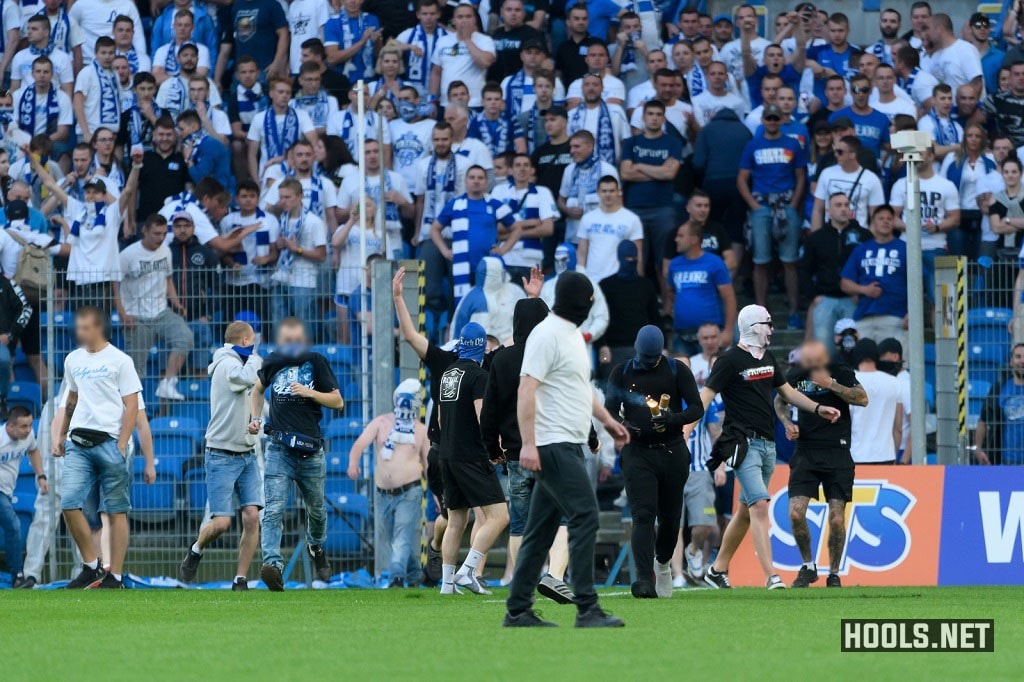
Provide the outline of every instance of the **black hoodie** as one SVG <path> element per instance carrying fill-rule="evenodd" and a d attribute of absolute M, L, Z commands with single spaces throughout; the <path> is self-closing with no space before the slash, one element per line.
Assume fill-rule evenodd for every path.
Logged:
<path fill-rule="evenodd" d="M 527 338 L 534 328 L 548 316 L 549 309 L 542 299 L 522 299 L 515 305 L 513 321 L 513 346 L 501 349 L 492 359 L 480 419 L 480 425 L 485 446 L 491 459 L 497 459 L 503 452 L 508 461 L 518 461 L 521 442 L 517 416 L 517 406 L 520 375 Z"/>

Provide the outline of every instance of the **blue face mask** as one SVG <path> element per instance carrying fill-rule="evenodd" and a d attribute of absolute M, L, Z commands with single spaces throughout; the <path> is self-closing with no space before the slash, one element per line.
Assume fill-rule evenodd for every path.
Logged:
<path fill-rule="evenodd" d="M 281 354 L 284 357 L 291 359 L 298 359 L 307 352 L 307 347 L 306 343 L 296 342 L 294 343 L 284 344 L 278 348 L 277 352 Z"/>
<path fill-rule="evenodd" d="M 233 345 L 232 350 L 242 358 L 240 359 L 246 360 L 250 357 L 253 351 L 254 346 L 247 346 Z"/>

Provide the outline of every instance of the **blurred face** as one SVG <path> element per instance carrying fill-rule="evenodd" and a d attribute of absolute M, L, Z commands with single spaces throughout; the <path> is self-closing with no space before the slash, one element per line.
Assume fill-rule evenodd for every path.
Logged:
<path fill-rule="evenodd" d="M 819 149 L 826 149 L 831 148 L 832 142 L 832 137 L 829 129 L 825 128 L 817 131 L 814 135 L 815 143 Z"/>
<path fill-rule="evenodd" d="M 840 107 L 845 99 L 847 89 L 844 81 L 838 79 L 829 81 L 826 85 L 826 97 L 831 108 Z"/>
<path fill-rule="evenodd" d="M 178 121 L 177 128 L 178 135 L 183 139 L 186 138 L 190 135 L 199 130 L 199 125 L 189 120 Z"/>
<path fill-rule="evenodd" d="M 534 94 L 539 101 L 548 102 L 552 99 L 554 91 L 554 86 L 552 82 L 546 78 L 535 78 L 534 83 Z"/>
<path fill-rule="evenodd" d="M 883 12 L 880 17 L 879 28 L 882 38 L 889 40 L 895 39 L 899 33 L 900 25 L 900 16 L 893 12 Z"/>
<path fill-rule="evenodd" d="M 567 120 L 561 116 L 553 115 L 546 115 L 544 122 L 545 131 L 550 138 L 559 138 L 564 135 L 567 127 Z"/>
<path fill-rule="evenodd" d="M 542 65 L 545 58 L 545 52 L 534 47 L 529 48 L 521 51 L 521 57 L 524 67 L 532 70 L 538 68 Z"/>
<path fill-rule="evenodd" d="M 875 216 L 872 221 L 872 231 L 877 238 L 887 239 L 893 236 L 893 231 L 894 217 L 892 213 L 883 210 L 876 212 Z"/>
<path fill-rule="evenodd" d="M 785 63 L 785 59 L 782 49 L 778 47 L 768 47 L 764 53 L 764 65 L 770 73 L 780 73 Z"/>
<path fill-rule="evenodd" d="M 593 152 L 594 147 L 593 143 L 583 138 L 572 138 L 570 141 L 570 155 L 573 161 L 578 164 L 590 157 Z"/>
<path fill-rule="evenodd" d="M 699 17 L 700 33 L 705 36 L 711 36 L 713 32 L 713 27 L 712 20 L 710 16 L 703 15 Z"/>
<path fill-rule="evenodd" d="M 93 139 L 95 151 L 100 155 L 105 157 L 112 153 L 115 140 L 115 134 L 111 131 L 106 129 L 102 129 L 94 135 Z"/>
<path fill-rule="evenodd" d="M 1011 78 L 1010 70 L 1005 68 L 1001 68 L 998 74 L 998 88 L 999 92 L 1005 92 L 1010 90 Z"/>
<path fill-rule="evenodd" d="M 693 51 L 690 46 L 684 43 L 677 43 L 672 50 L 672 57 L 675 68 L 681 72 L 687 73 L 692 69 L 694 61 Z"/>
<path fill-rule="evenodd" d="M 690 198 L 687 204 L 687 211 L 690 217 L 690 221 L 702 226 L 707 222 L 711 206 L 709 197 L 695 196 Z"/>
<path fill-rule="evenodd" d="M 828 26 L 829 39 L 832 45 L 837 46 L 841 46 L 845 44 L 848 36 L 848 27 L 840 23 L 829 21 Z"/>
<path fill-rule="evenodd" d="M 468 104 L 470 100 L 468 88 L 460 86 L 453 89 L 449 92 L 449 102 L 460 102 L 464 104 Z"/>
<path fill-rule="evenodd" d="M 665 53 L 661 50 L 655 50 L 648 53 L 646 60 L 646 65 L 648 73 L 654 73 L 663 68 L 667 68 L 667 58 Z"/>
<path fill-rule="evenodd" d="M 762 124 L 766 133 L 773 135 L 778 134 L 781 126 L 781 119 L 776 113 L 771 115 L 762 117 Z"/>
<path fill-rule="evenodd" d="M 1024 378 L 1024 347 L 1018 346 L 1013 349 L 1011 356 L 1010 365 L 1014 376 L 1018 379 Z M 28 419 L 27 417 L 23 419 Z"/>
<path fill-rule="evenodd" d="M 189 48 L 181 51 L 178 56 L 179 65 L 182 71 L 188 74 L 192 73 L 196 70 L 198 62 L 198 54 L 196 50 Z"/>
<path fill-rule="evenodd" d="M 658 76 L 655 81 L 655 88 L 657 99 L 665 103 L 672 103 L 675 97 L 675 77 Z"/>
<path fill-rule="evenodd" d="M 643 29 L 639 18 L 628 18 L 621 20 L 620 25 L 621 31 L 630 34 L 638 33 Z"/>
<path fill-rule="evenodd" d="M 975 42 L 980 43 L 988 43 L 992 30 L 992 28 L 989 22 L 976 22 L 970 25 L 970 31 Z"/>
<path fill-rule="evenodd" d="M 254 192 L 250 190 L 240 190 L 237 194 L 236 200 L 241 210 L 247 213 L 254 212 L 257 208 L 259 196 L 258 192 Z"/>
<path fill-rule="evenodd" d="M 143 101 L 149 101 L 155 96 L 156 90 L 155 84 L 148 82 L 142 82 L 134 87 L 137 99 Z"/>
<path fill-rule="evenodd" d="M 181 243 L 186 243 L 191 240 L 195 232 L 193 223 L 187 220 L 180 219 L 173 222 L 172 228 L 175 240 Z"/>
<path fill-rule="evenodd" d="M 964 139 L 965 145 L 968 150 L 976 153 L 981 151 L 984 147 L 984 143 L 985 139 L 983 133 L 977 127 L 971 126 L 964 132 Z"/>
<path fill-rule="evenodd" d="M 7 431 L 12 440 L 21 440 L 27 438 L 32 431 L 33 423 L 33 419 L 31 415 L 9 419 L 6 426 Z"/>
<path fill-rule="evenodd" d="M 379 146 L 375 141 L 371 143 L 369 142 L 365 143 L 364 152 L 367 169 L 371 171 L 375 174 L 380 170 L 380 151 Z"/>
<path fill-rule="evenodd" d="M 700 32 L 699 19 L 699 13 L 683 13 L 680 18 L 679 23 L 679 27 L 684 36 L 688 38 L 693 38 Z"/>
<path fill-rule="evenodd" d="M 487 174 L 479 169 L 471 169 L 466 176 L 466 184 L 467 192 L 477 195 L 482 194 L 487 190 Z"/>
<path fill-rule="evenodd" d="M 52 80 L 52 66 L 49 64 L 41 63 L 32 66 L 32 75 L 38 87 L 44 90 L 48 90 Z"/>
<path fill-rule="evenodd" d="M 924 7 L 918 7 L 913 10 L 910 16 L 913 29 L 915 33 L 919 34 L 923 33 L 927 30 L 931 13 L 929 9 Z"/>
<path fill-rule="evenodd" d="M 83 149 L 75 149 L 72 154 L 72 163 L 74 172 L 81 178 L 85 177 L 88 173 L 92 158 L 90 152 Z"/>
<path fill-rule="evenodd" d="M 440 10 L 438 6 L 424 6 L 417 9 L 416 16 L 420 24 L 430 33 L 436 27 L 440 18 Z"/>
<path fill-rule="evenodd" d="M 97 317 L 90 315 L 82 314 L 75 317 L 75 325 L 76 339 L 78 344 L 84 346 L 97 346 L 102 340 L 102 330 L 101 323 Z"/>
<path fill-rule="evenodd" d="M 523 3 L 519 0 L 506 0 L 502 3 L 500 13 L 504 24 L 510 28 L 515 28 L 523 25 L 525 18 L 525 13 Z"/>
<path fill-rule="evenodd" d="M 475 30 L 476 24 L 475 10 L 470 6 L 464 5 L 460 5 L 455 11 L 453 18 L 453 24 L 457 31 L 467 32 Z"/>
<path fill-rule="evenodd" d="M 306 345 L 306 337 L 303 325 L 296 325 L 294 326 L 279 326 L 276 337 L 276 342 L 278 346 L 291 345 L 297 344 L 302 345 Z"/>
<path fill-rule="evenodd" d="M 736 13 L 736 21 L 741 30 L 748 31 L 756 31 L 758 21 L 756 11 L 750 7 L 742 7 Z"/>
<path fill-rule="evenodd" d="M 868 106 L 868 102 L 871 91 L 870 81 L 859 79 L 851 82 L 851 94 L 855 106 L 862 109 Z"/>
<path fill-rule="evenodd" d="M 1018 94 L 1020 93 L 1024 93 L 1024 64 L 1014 64 L 1010 70 L 1010 85 L 1013 92 Z"/>
<path fill-rule="evenodd" d="M 994 158 L 997 163 L 1001 163 L 1015 148 L 1011 140 L 1007 138 L 998 138 L 993 143 L 992 151 Z"/>
<path fill-rule="evenodd" d="M 363 0 L 343 0 L 343 6 L 350 14 L 354 15 L 361 11 L 363 4 Z"/>
<path fill-rule="evenodd" d="M 731 22 L 723 20 L 715 24 L 714 27 L 713 32 L 716 42 L 727 42 L 731 40 L 733 36 L 734 28 Z"/>
<path fill-rule="evenodd" d="M 297 145 L 292 152 L 292 162 L 294 167 L 298 170 L 304 172 L 309 171 L 312 167 L 314 159 L 314 152 L 312 147 L 308 145 Z"/>
<path fill-rule="evenodd" d="M 602 207 L 609 208 L 617 205 L 620 194 L 620 189 L 617 184 L 609 182 L 599 184 L 598 191 L 598 197 Z"/>
<path fill-rule="evenodd" d="M 774 27 L 776 35 L 780 34 L 788 28 L 789 28 L 790 24 L 789 18 L 785 15 L 778 15 L 775 20 Z"/>
<path fill-rule="evenodd" d="M 130 65 L 126 58 L 120 56 L 115 58 L 112 64 L 112 68 L 114 72 L 123 86 L 129 84 L 131 81 L 131 72 Z"/>
<path fill-rule="evenodd" d="M 856 165 L 856 155 L 846 143 L 841 142 L 835 145 L 834 152 L 838 162 L 841 166 L 848 167 L 852 167 Z"/>
<path fill-rule="evenodd" d="M 676 248 L 679 253 L 686 253 L 700 245 L 699 240 L 693 237 L 690 229 L 683 225 L 678 228 L 676 233 L 675 240 Z"/>
<path fill-rule="evenodd" d="M 302 199 L 301 195 L 290 188 L 281 188 L 279 192 L 279 205 L 284 212 L 291 213 L 301 208 Z"/>
<path fill-rule="evenodd" d="M 0 155 L 0 177 L 7 177 L 9 174 L 10 164 L 10 160 L 9 156 L 7 152 L 2 152 Z"/>
<path fill-rule="evenodd" d="M 205 80 L 201 81 L 189 81 L 189 95 L 190 99 L 193 103 L 206 102 L 209 97 L 209 88 L 208 84 Z"/>
<path fill-rule="evenodd" d="M 601 78 L 588 76 L 583 79 L 582 90 L 583 98 L 588 103 L 594 104 L 600 101 L 603 90 L 603 83 Z"/>
<path fill-rule="evenodd" d="M 831 198 L 829 202 L 829 214 L 833 225 L 844 226 L 849 223 L 851 216 L 851 210 L 849 198 L 844 195 L 836 195 Z"/>
<path fill-rule="evenodd" d="M 154 129 L 153 136 L 154 146 L 161 152 L 165 154 L 171 151 L 176 144 L 177 138 L 173 128 L 158 127 Z"/>
<path fill-rule="evenodd" d="M 702 350 L 703 354 L 710 356 L 719 350 L 719 340 L 721 332 L 717 325 L 713 324 L 702 325 L 698 332 L 697 340 Z"/>
<path fill-rule="evenodd" d="M 609 62 L 608 53 L 605 47 L 599 44 L 589 46 L 585 58 L 585 62 L 588 68 L 592 72 L 602 72 L 607 67 Z"/>
<path fill-rule="evenodd" d="M 168 232 L 168 227 L 166 223 L 158 223 L 143 228 L 142 237 L 143 246 L 149 250 L 157 250 L 164 242 Z M 177 221 L 180 222 L 188 222 L 186 221 Z"/>
<path fill-rule="evenodd" d="M 1009 187 L 1016 187 L 1020 185 L 1021 179 L 1021 170 L 1019 165 L 1015 163 L 1004 163 L 1001 170 L 1002 176 L 1006 185 Z"/>
<path fill-rule="evenodd" d="M 494 116 L 500 113 L 503 108 L 503 98 L 501 93 L 497 92 L 487 92 L 483 97 L 483 105 L 486 112 Z"/>
<path fill-rule="evenodd" d="M 257 81 L 259 77 L 259 70 L 257 66 L 254 62 L 247 62 L 237 66 L 236 73 L 237 77 L 240 83 L 247 88 L 251 88 Z"/>
<path fill-rule="evenodd" d="M 828 366 L 829 358 L 828 352 L 823 344 L 815 341 L 805 343 L 801 348 L 800 353 L 800 366 L 805 369 L 812 370 L 823 369 Z"/>
<path fill-rule="evenodd" d="M 394 52 L 386 52 L 381 58 L 381 66 L 383 74 L 391 79 L 398 74 L 401 64 L 401 59 L 399 55 Z"/>
<path fill-rule="evenodd" d="M 876 69 L 880 63 L 879 59 L 873 54 L 866 53 L 861 56 L 858 67 L 859 66 L 859 71 L 870 78 L 873 78 Z"/>
<path fill-rule="evenodd" d="M 463 112 L 459 111 L 458 109 L 449 107 L 445 111 L 444 115 L 445 121 L 449 123 L 454 129 L 457 132 L 461 131 L 464 132 L 466 128 L 467 119 Z"/>

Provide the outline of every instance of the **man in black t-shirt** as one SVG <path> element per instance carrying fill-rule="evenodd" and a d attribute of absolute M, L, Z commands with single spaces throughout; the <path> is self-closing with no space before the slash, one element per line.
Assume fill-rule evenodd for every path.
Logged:
<path fill-rule="evenodd" d="M 681 254 L 677 242 L 684 225 L 700 228 L 702 235 L 701 249 L 706 253 L 710 253 L 722 258 L 731 275 L 735 277 L 736 267 L 735 253 L 731 249 L 732 242 L 725 229 L 720 223 L 710 220 L 711 204 L 709 196 L 702 190 L 696 189 L 691 193 L 686 206 L 687 220 L 665 238 L 662 267 L 664 271 L 673 258 Z"/>
<path fill-rule="evenodd" d="M 541 113 L 544 117 L 544 128 L 549 140 L 535 149 L 531 155 L 531 160 L 536 171 L 536 183 L 549 189 L 554 197 L 558 196 L 565 170 L 572 162 L 569 146 L 569 137 L 567 133 L 567 112 L 563 106 L 554 106 Z M 564 241 L 565 221 L 563 217 L 559 217 L 554 224 L 554 235 L 542 239 L 544 250 L 544 268 L 553 268 L 553 257 L 556 246 Z"/>
<path fill-rule="evenodd" d="M 722 432 L 706 468 L 713 473 L 725 460 L 737 457 L 731 462 L 741 488 L 740 505 L 726 529 L 718 556 L 705 575 L 705 583 L 714 588 L 729 588 L 728 571 L 729 562 L 749 528 L 757 557 L 764 572 L 768 590 L 787 587 L 774 571 L 769 534 L 768 484 L 775 467 L 773 388 L 787 404 L 834 422 L 841 414 L 836 408 L 816 402 L 797 391 L 786 382 L 782 368 L 768 349 L 773 327 L 771 316 L 764 307 L 748 304 L 736 318 L 741 340 L 716 361 L 701 393 L 701 399 L 706 410 L 717 394 L 722 394 L 726 414 Z"/>
<path fill-rule="evenodd" d="M 445 370 L 438 380 L 438 402 L 435 409 L 440 429 L 439 451 L 445 504 L 448 509 L 448 522 L 442 542 L 442 576 L 441 595 L 460 593 L 456 586 L 464 587 L 477 594 L 492 594 L 480 582 L 475 574 L 476 568 L 495 540 L 508 524 L 509 516 L 504 494 L 493 465 L 505 460 L 490 461 L 482 436 L 479 419 L 487 382 L 487 373 L 481 366 L 485 355 L 487 339 L 485 330 L 477 322 L 469 322 L 462 328 L 457 348 L 458 359 Z M 484 516 L 484 522 L 478 526 L 468 556 L 456 573 L 455 565 L 471 507 Z"/>
<path fill-rule="evenodd" d="M 326 537 L 326 510 L 324 494 L 325 456 L 319 423 L 322 417 L 322 408 L 341 410 L 344 404 L 335 375 L 323 355 L 309 351 L 303 321 L 294 317 L 287 317 L 277 323 L 276 351 L 264 361 L 252 393 L 249 433 L 256 434 L 262 429 L 268 438 L 265 454 L 265 507 L 261 537 L 263 560 L 260 577 L 271 592 L 284 589 L 282 573 L 284 562 L 280 550 L 284 514 L 292 481 L 298 484 L 307 515 L 307 550 L 314 564 L 317 579 L 327 582 L 332 574 L 322 544 Z M 261 418 L 264 402 L 264 390 L 270 386 L 269 417 L 265 424 Z"/>
<path fill-rule="evenodd" d="M 854 464 L 851 453 L 851 428 L 850 405 L 866 406 L 868 399 L 866 391 L 859 383 L 853 370 L 846 365 L 830 363 L 827 348 L 820 341 L 807 341 L 800 348 L 800 365 L 790 371 L 787 377 L 788 383 L 810 399 L 837 409 L 841 416 L 834 422 L 812 414 L 801 416 L 797 425 L 790 420 L 789 409 L 779 396 L 775 400 L 776 414 L 786 430 L 786 438 L 798 444 L 790 462 L 789 495 L 789 512 L 793 535 L 804 563 L 791 587 L 807 587 L 818 580 L 818 572 L 811 553 L 811 538 L 806 519 L 807 507 L 810 499 L 817 499 L 820 484 L 829 508 L 829 573 L 826 583 L 827 587 L 841 587 L 838 571 L 846 539 L 845 510 L 852 497 L 854 478 Z"/>

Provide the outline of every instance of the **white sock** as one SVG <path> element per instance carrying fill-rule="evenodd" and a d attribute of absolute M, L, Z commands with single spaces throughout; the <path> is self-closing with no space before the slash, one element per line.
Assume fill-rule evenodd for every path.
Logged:
<path fill-rule="evenodd" d="M 203 550 L 199 547 L 197 542 L 192 545 L 191 550 L 194 553 L 198 555 L 202 555 L 203 554 Z"/>
<path fill-rule="evenodd" d="M 239 582 L 246 582 L 247 584 L 247 579 L 246 577 L 241 575 L 237 575 L 235 578 L 234 582 L 238 583 Z"/>
<path fill-rule="evenodd" d="M 84 562 L 83 565 L 88 568 L 95 570 L 99 567 L 99 560 L 97 559 L 90 562 Z"/>
<path fill-rule="evenodd" d="M 111 564 L 105 564 L 104 563 L 103 568 L 106 572 L 110 572 Z"/>
<path fill-rule="evenodd" d="M 455 566 L 448 564 L 442 564 L 442 583 L 447 583 L 449 584 L 454 582 L 455 570 Z"/>
<path fill-rule="evenodd" d="M 465 561 L 458 571 L 458 575 L 467 575 L 474 573 L 481 559 L 483 558 L 484 554 L 475 549 L 471 548 Z"/>
<path fill-rule="evenodd" d="M 121 581 L 122 579 L 122 574 L 111 573 L 111 575 L 116 579 L 114 580 Z"/>
<path fill-rule="evenodd" d="M 803 567 L 816 572 L 816 565 L 812 562 L 803 562 Z"/>

